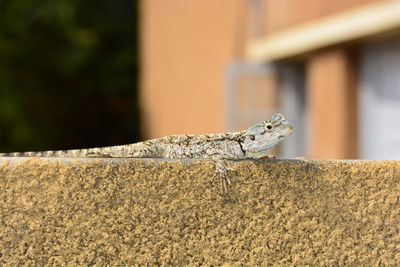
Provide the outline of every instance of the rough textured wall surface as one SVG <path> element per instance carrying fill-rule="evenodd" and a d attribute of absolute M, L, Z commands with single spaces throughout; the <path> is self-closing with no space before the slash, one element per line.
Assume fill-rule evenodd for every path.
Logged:
<path fill-rule="evenodd" d="M 170 265 L 174 266 L 195 265 L 223 265 L 227 266 L 270 265 L 355 266 L 400 265 L 400 259 L 400 199 L 400 161 L 376 162 L 302 161 L 270 160 L 229 162 L 230 166 L 238 170 L 232 176 L 233 185 L 228 195 L 220 196 L 218 184 L 209 183 L 215 167 L 212 162 L 204 161 L 107 160 L 71 162 L 44 161 L 37 159 L 22 161 L 17 164 L 3 160 L 0 169 L 0 266 L 85 265 Z"/>

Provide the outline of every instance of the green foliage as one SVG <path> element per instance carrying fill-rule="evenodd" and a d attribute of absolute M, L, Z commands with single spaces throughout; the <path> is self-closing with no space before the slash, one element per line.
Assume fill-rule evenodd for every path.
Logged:
<path fill-rule="evenodd" d="M 0 151 L 55 149 L 74 148 L 116 144 L 137 141 L 139 129 L 137 95 L 138 64 L 137 53 L 137 2 L 130 0 L 109 1 L 103 0 L 16 0 L 8 1 L 0 0 Z"/>

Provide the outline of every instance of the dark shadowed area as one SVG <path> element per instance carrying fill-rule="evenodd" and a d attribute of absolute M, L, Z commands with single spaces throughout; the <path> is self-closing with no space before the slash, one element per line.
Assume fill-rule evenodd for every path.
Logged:
<path fill-rule="evenodd" d="M 128 0 L 114 1 L 71 0 L 45 1 L 15 0 L 11 1 L 0 1 L 0 152 L 78 148 L 130 143 L 139 140 L 139 116 L 137 98 L 138 65 L 137 36 L 137 1 Z"/>

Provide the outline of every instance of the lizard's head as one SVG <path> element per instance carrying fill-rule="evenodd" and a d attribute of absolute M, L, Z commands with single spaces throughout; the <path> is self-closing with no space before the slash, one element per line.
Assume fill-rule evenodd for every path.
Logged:
<path fill-rule="evenodd" d="M 274 114 L 271 119 L 264 121 L 259 122 L 251 127 L 244 131 L 243 138 L 242 147 L 246 152 L 246 156 L 253 158 L 259 158 L 263 157 L 267 155 L 267 151 L 275 145 L 285 139 L 293 131 L 293 127 L 286 119 L 283 115 L 279 114 Z"/>

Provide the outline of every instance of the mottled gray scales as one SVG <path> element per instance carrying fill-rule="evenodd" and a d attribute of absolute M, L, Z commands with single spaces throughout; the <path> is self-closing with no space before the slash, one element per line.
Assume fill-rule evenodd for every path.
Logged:
<path fill-rule="evenodd" d="M 272 147 L 286 138 L 293 131 L 293 126 L 280 114 L 275 114 L 268 120 L 259 122 L 244 131 L 215 134 L 185 135 L 174 135 L 132 144 L 106 147 L 84 149 L 68 150 L 33 152 L 0 153 L 0 157 L 109 157 L 136 158 L 183 158 L 210 159 L 216 161 L 216 168 L 215 175 L 221 179 L 221 186 L 223 191 L 227 191 L 227 185 L 231 184 L 227 176 L 228 171 L 231 170 L 224 162 L 225 159 L 254 159 L 266 157 L 269 151 Z"/>

